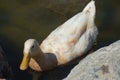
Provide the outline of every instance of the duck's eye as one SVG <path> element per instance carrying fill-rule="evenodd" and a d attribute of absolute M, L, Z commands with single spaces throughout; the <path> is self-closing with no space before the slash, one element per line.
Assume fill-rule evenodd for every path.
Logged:
<path fill-rule="evenodd" d="M 34 48 L 34 44 L 31 48 L 33 49 Z"/>

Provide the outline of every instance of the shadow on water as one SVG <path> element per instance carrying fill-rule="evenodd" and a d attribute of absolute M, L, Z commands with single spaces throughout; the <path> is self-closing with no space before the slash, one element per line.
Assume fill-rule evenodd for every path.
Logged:
<path fill-rule="evenodd" d="M 32 79 L 29 73 L 29 71 L 20 71 L 19 68 L 20 63 L 22 59 L 23 49 L 23 45 L 26 39 L 27 40 L 29 38 L 34 38 L 38 40 L 41 43 L 42 40 L 54 29 L 58 26 L 77 13 L 81 11 L 84 7 L 90 0 L 57 0 L 59 1 L 53 0 L 10 0 L 12 1 L 5 0 L 1 0 L 0 3 L 0 44 L 4 47 L 8 61 L 11 66 L 14 73 L 14 80 L 30 80 Z M 98 40 L 97 49 L 101 47 L 106 46 L 110 44 L 115 41 L 119 40 L 120 38 L 120 26 L 120 10 L 119 0 L 95 0 L 96 2 L 97 11 L 96 18 L 96 24 L 98 28 L 99 32 Z M 57 75 L 56 76 L 57 80 L 61 80 L 61 78 L 64 78 L 76 64 L 73 65 L 64 67 L 65 68 L 56 68 L 56 69 L 46 73 L 47 72 L 44 72 L 42 78 L 44 78 L 47 80 L 49 80 L 49 76 L 53 73 Z M 54 76 L 55 75 L 51 76 L 54 77 Z"/>
<path fill-rule="evenodd" d="M 13 73 L 13 80 L 22 80 L 24 76 L 24 79 L 27 80 L 31 80 L 30 74 L 27 73 L 27 71 L 24 71 L 24 72 L 19 69 L 19 65 L 21 61 L 22 57 L 22 54 L 19 53 L 22 53 L 22 48 L 21 48 L 15 44 L 7 38 L 6 39 L 4 35 L 4 37 L 0 36 L 1 37 L 0 44 L 4 49 L 6 54 L 5 54 L 7 57 L 8 63 L 11 65 Z"/>

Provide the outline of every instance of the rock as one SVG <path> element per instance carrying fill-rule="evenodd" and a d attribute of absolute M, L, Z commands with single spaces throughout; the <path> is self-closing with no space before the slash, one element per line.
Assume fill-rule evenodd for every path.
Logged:
<path fill-rule="evenodd" d="M 89 55 L 81 61 L 80 61 L 78 65 L 73 68 L 70 73 L 64 80 L 120 80 L 120 40 L 116 42 L 115 42 L 112 44 L 106 47 L 104 47 L 100 49 Z"/>
<path fill-rule="evenodd" d="M 11 68 L 8 63 L 4 52 L 2 48 L 1 47 L 0 45 L 0 80 L 6 80 L 11 78 L 12 74 L 12 72 Z"/>

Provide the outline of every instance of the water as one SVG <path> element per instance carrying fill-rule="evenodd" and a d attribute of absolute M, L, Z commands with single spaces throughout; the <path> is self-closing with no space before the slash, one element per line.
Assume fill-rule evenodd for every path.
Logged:
<path fill-rule="evenodd" d="M 9 63 L 12 67 L 14 74 L 15 80 L 23 80 L 21 79 L 31 80 L 31 78 L 30 73 L 29 75 L 27 71 L 23 71 L 25 72 L 19 70 L 19 65 L 21 61 L 23 52 L 23 45 L 26 39 L 33 38 L 37 39 L 40 44 L 42 40 L 44 40 L 49 33 L 58 26 L 77 13 L 81 11 L 84 7 L 90 0 L 65 0 L 19 0 L 0 0 L 0 44 L 4 47 L 8 60 Z M 119 0 L 99 0 L 101 1 L 96 0 L 97 13 L 96 16 L 96 24 L 98 27 L 99 33 L 98 40 L 97 49 L 104 46 L 108 45 L 111 43 L 120 39 L 120 14 L 120 9 Z"/>

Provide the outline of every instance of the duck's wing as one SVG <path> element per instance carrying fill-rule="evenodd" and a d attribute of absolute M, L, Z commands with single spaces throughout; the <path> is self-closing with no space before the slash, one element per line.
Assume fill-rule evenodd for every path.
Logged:
<path fill-rule="evenodd" d="M 94 1 L 91 1 L 84 9 L 83 11 L 77 14 L 71 18 L 63 24 L 50 33 L 50 35 L 42 42 L 41 46 L 40 46 L 43 52 L 46 53 L 50 53 L 48 52 L 55 53 L 67 53 L 71 51 L 72 49 L 73 51 L 74 46 L 79 40 L 81 36 L 85 33 L 88 27 L 88 25 L 90 26 L 90 27 L 94 25 L 94 21 L 93 23 L 95 14 L 95 8 Z M 90 25 L 87 23 L 90 21 L 93 25 Z M 89 19 L 92 18 L 91 20 Z"/>

